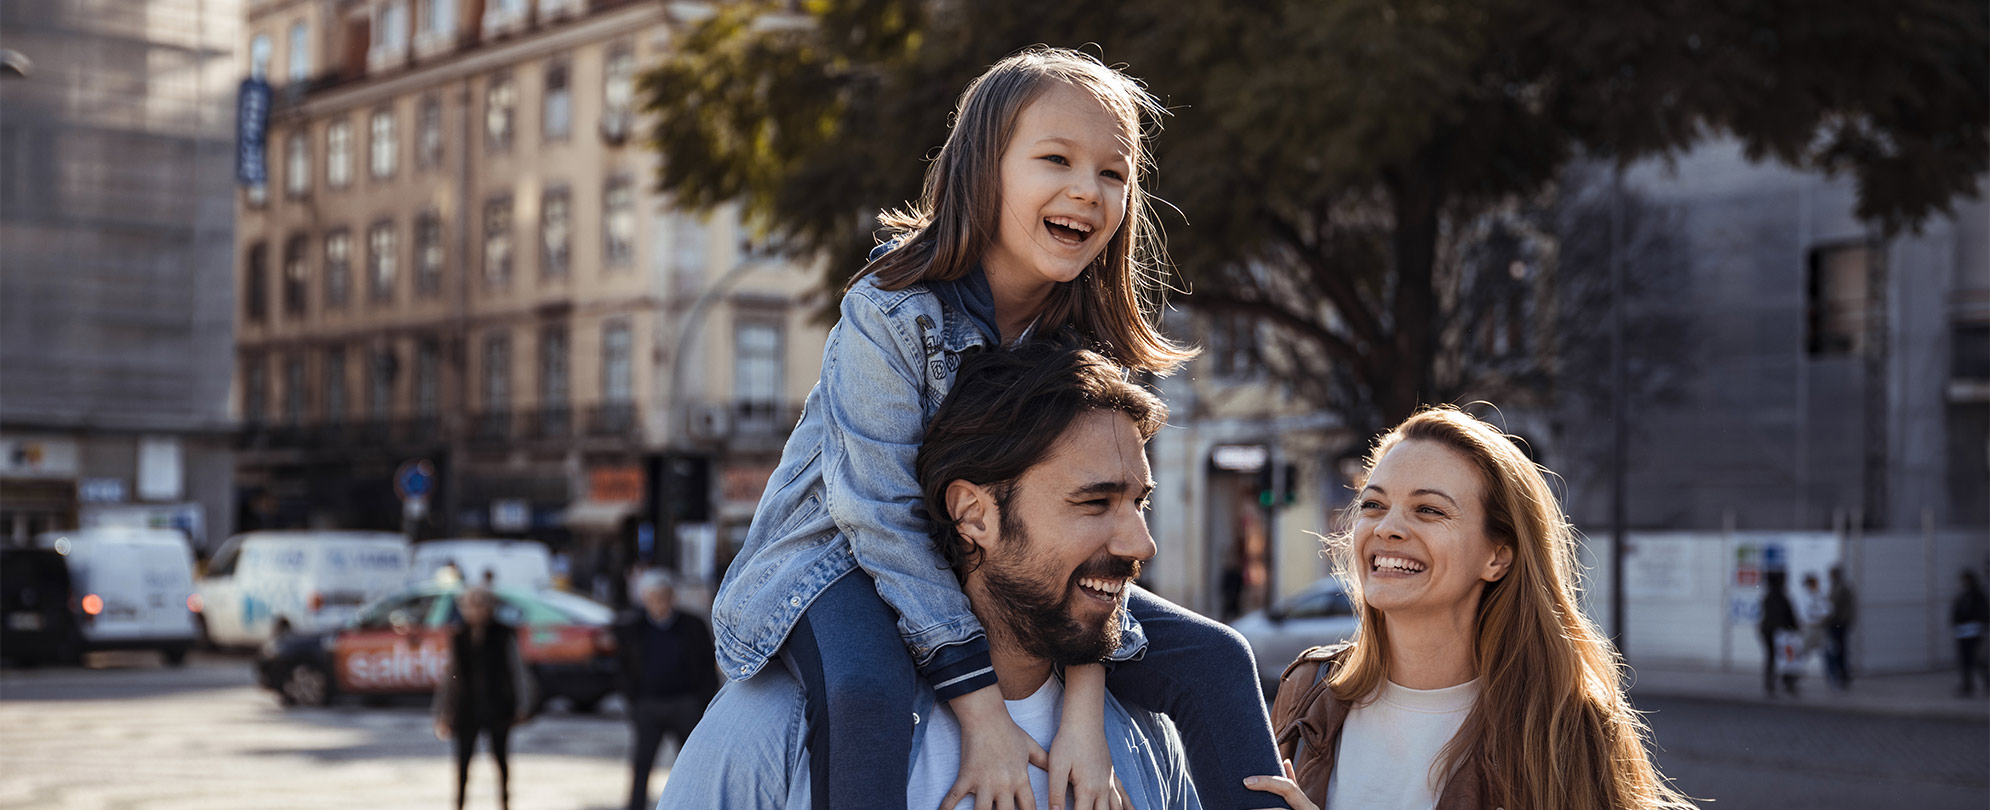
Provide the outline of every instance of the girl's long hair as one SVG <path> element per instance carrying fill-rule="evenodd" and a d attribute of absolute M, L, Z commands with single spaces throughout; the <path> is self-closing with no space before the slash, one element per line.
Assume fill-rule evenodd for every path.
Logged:
<path fill-rule="evenodd" d="M 1645 749 L 1649 730 L 1622 692 L 1622 658 L 1579 606 L 1574 533 L 1546 480 L 1547 471 L 1526 458 L 1514 441 L 1485 422 L 1450 406 L 1424 408 L 1378 440 L 1366 463 L 1363 479 L 1392 448 L 1405 441 L 1426 441 L 1449 448 L 1471 460 L 1483 479 L 1487 538 L 1513 550 L 1509 573 L 1483 590 L 1476 617 L 1475 670 L 1481 684 L 1480 698 L 1432 768 L 1440 780 L 1473 757 L 1490 788 L 1489 803 L 1511 808 L 1689 808 L 1694 806 L 1659 773 Z M 1370 701 L 1388 674 L 1388 636 L 1385 618 L 1361 599 L 1361 562 L 1354 559 L 1352 504 L 1330 546 L 1338 572 L 1354 598 L 1361 624 L 1355 644 L 1329 681 L 1335 697 L 1348 702 Z"/>
<path fill-rule="evenodd" d="M 1196 353 L 1163 337 L 1153 324 L 1161 305 L 1160 292 L 1166 288 L 1164 248 L 1142 180 L 1146 162 L 1144 120 L 1157 118 L 1165 110 L 1138 82 L 1082 52 L 1037 46 L 1003 59 L 971 83 L 960 98 L 949 137 L 927 170 L 921 202 L 915 208 L 883 212 L 880 219 L 899 244 L 862 270 L 851 283 L 875 274 L 881 287 L 896 290 L 922 281 L 957 280 L 969 272 L 995 241 L 1001 210 L 1001 162 L 1022 110 L 1058 81 L 1095 97 L 1124 126 L 1131 167 L 1124 221 L 1096 260 L 1076 280 L 1055 285 L 1038 320 L 1036 334 L 1051 334 L 1071 326 L 1119 365 L 1165 375 Z"/>

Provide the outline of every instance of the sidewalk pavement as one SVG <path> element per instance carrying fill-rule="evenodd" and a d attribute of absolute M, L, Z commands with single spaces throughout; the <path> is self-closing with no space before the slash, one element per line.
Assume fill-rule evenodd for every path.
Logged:
<path fill-rule="evenodd" d="M 1979 686 L 1973 697 L 1958 697 L 1959 674 L 1953 671 L 1855 676 L 1849 690 L 1834 690 L 1820 677 L 1806 676 L 1798 682 L 1798 696 L 1779 693 L 1774 699 L 1765 695 L 1760 671 L 1723 671 L 1660 663 L 1640 665 L 1632 662 L 1630 693 L 1634 701 L 1640 697 L 1676 697 L 1764 705 L 1777 705 L 1831 711 L 1990 722 L 1990 691 Z"/>

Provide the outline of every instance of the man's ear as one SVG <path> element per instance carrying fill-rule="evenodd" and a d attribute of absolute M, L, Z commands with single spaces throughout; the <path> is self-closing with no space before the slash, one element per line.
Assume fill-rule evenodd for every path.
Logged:
<path fill-rule="evenodd" d="M 999 531 L 999 527 L 995 497 L 986 487 L 963 480 L 955 480 L 948 485 L 945 495 L 948 512 L 952 517 L 956 530 L 965 541 L 977 548 L 982 548 L 991 544 Z"/>

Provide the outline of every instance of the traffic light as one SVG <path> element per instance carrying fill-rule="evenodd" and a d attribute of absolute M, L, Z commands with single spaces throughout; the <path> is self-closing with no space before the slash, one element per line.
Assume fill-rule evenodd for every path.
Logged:
<path fill-rule="evenodd" d="M 1272 465 L 1268 464 L 1261 466 L 1257 474 L 1257 484 L 1260 505 L 1265 508 L 1271 508 L 1275 506 L 1289 506 L 1295 502 L 1298 489 L 1298 478 L 1296 464 L 1289 462 L 1283 465 L 1283 488 L 1274 486 Z"/>

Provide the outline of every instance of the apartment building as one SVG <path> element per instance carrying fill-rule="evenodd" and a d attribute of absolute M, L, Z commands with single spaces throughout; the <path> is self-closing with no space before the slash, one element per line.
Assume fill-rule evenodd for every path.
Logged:
<path fill-rule="evenodd" d="M 695 579 L 715 579 L 744 528 L 816 372 L 827 329 L 809 322 L 814 271 L 774 258 L 733 212 L 677 212 L 650 189 L 657 156 L 643 147 L 635 75 L 669 47 L 672 27 L 663 3 L 592 0 L 253 0 L 248 4 L 243 71 L 272 85 L 266 185 L 240 189 L 236 246 L 240 303 L 235 404 L 245 426 L 240 470 L 245 525 L 406 528 L 421 536 L 531 536 L 569 553 L 577 580 L 641 559 L 681 568 Z M 435 486 L 411 508 L 396 478 L 425 462 Z"/>

